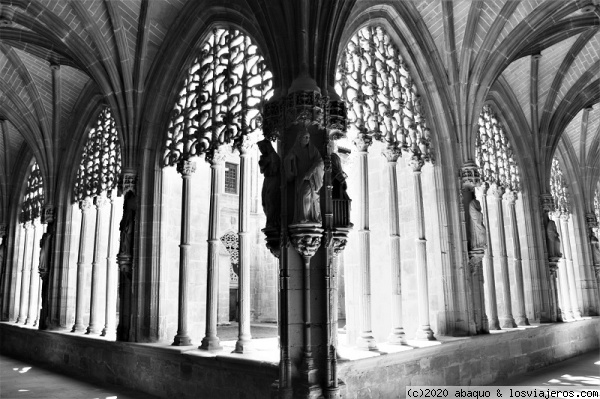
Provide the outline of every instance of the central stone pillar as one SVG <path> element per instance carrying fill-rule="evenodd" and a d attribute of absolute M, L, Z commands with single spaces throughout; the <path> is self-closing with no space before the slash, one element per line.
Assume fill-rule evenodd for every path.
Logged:
<path fill-rule="evenodd" d="M 90 322 L 86 334 L 96 334 L 100 332 L 104 324 L 104 308 L 105 304 L 103 298 L 106 291 L 102 265 L 104 259 L 105 239 L 104 232 L 105 212 L 110 203 L 108 199 L 105 195 L 100 195 L 95 197 L 94 201 L 96 206 L 96 219 L 92 267 L 91 289 L 90 302 Z"/>

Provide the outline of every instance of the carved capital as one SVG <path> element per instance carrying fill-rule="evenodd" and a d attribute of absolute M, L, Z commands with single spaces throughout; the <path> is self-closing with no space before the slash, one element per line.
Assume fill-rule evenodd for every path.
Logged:
<path fill-rule="evenodd" d="M 481 176 L 479 168 L 475 162 L 471 161 L 467 161 L 464 165 L 460 170 L 460 177 L 462 188 L 469 189 L 473 189 L 481 186 Z"/>
<path fill-rule="evenodd" d="M 205 154 L 205 159 L 211 166 L 215 166 L 221 164 L 225 161 L 227 153 L 226 152 L 222 147 L 218 147 L 210 150 Z"/>
<path fill-rule="evenodd" d="M 542 210 L 543 212 L 547 212 L 549 213 L 553 211 L 554 209 L 554 200 L 552 195 L 550 194 L 542 194 L 540 197 Z"/>
<path fill-rule="evenodd" d="M 504 196 L 508 203 L 510 204 L 514 204 L 518 198 L 518 192 L 513 190 L 507 190 Z"/>
<path fill-rule="evenodd" d="M 368 151 L 368 147 L 371 146 L 372 142 L 373 141 L 372 136 L 365 132 L 360 132 L 357 136 L 353 141 L 359 152 L 366 152 Z"/>
<path fill-rule="evenodd" d="M 407 159 L 407 165 L 412 168 L 413 172 L 421 172 L 421 170 L 425 163 L 424 159 L 419 155 L 414 154 L 414 155 Z"/>
<path fill-rule="evenodd" d="M 306 223 L 300 223 L 296 224 L 289 225 L 291 243 L 299 254 L 306 259 L 310 259 L 317 251 L 321 244 L 323 230 L 320 224 Z"/>
<path fill-rule="evenodd" d="M 94 203 L 97 209 L 100 209 L 105 207 L 109 205 L 110 204 L 110 200 L 105 196 L 103 195 L 99 195 L 101 196 L 96 196 L 94 199 Z"/>
<path fill-rule="evenodd" d="M 388 144 L 388 146 L 382 151 L 382 155 L 386 158 L 388 162 L 395 163 L 396 163 L 399 157 L 401 157 L 401 148 L 398 147 L 397 143 L 392 143 L 394 144 Z"/>
<path fill-rule="evenodd" d="M 476 249 L 469 251 L 469 269 L 472 275 L 476 275 L 482 272 L 482 261 L 484 256 L 485 250 L 481 249 Z"/>
<path fill-rule="evenodd" d="M 192 161 L 184 160 L 182 160 L 177 163 L 177 172 L 181 174 L 183 177 L 187 177 L 192 175 L 195 172 L 196 168 L 196 163 Z"/>
<path fill-rule="evenodd" d="M 86 213 L 90 211 L 92 209 L 93 205 L 93 201 L 91 197 L 87 197 L 80 201 L 79 206 L 82 213 Z"/>
<path fill-rule="evenodd" d="M 60 65 L 57 61 L 51 60 L 49 64 L 51 70 L 54 71 L 59 71 L 60 69 Z"/>
<path fill-rule="evenodd" d="M 561 217 L 559 218 L 565 221 L 568 221 L 571 216 L 572 215 L 568 212 L 561 212 L 559 217 Z"/>
<path fill-rule="evenodd" d="M 34 229 L 35 227 L 32 222 L 33 221 L 29 220 L 23 223 L 23 225 L 24 229 L 27 230 Z"/>
<path fill-rule="evenodd" d="M 492 184 L 489 188 L 489 190 L 488 190 L 490 194 L 491 195 L 497 198 L 502 198 L 503 194 L 504 196 L 505 188 L 498 184 Z"/>
<path fill-rule="evenodd" d="M 256 142 L 246 135 L 242 135 L 239 139 L 235 140 L 233 145 L 234 149 L 238 151 L 241 155 L 246 154 L 247 154 L 254 145 L 255 143 Z"/>
<path fill-rule="evenodd" d="M 119 180 L 118 189 L 118 196 L 125 196 L 128 192 L 132 192 L 135 195 L 137 191 L 137 173 L 134 171 L 128 171 L 123 171 Z"/>
<path fill-rule="evenodd" d="M 344 250 L 347 244 L 349 232 L 350 232 L 351 226 L 349 227 L 338 227 L 332 230 L 332 234 L 331 247 L 332 245 L 333 255 L 336 257 Z"/>

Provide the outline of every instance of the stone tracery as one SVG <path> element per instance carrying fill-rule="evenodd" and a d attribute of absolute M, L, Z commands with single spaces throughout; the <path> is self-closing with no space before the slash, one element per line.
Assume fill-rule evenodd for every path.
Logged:
<path fill-rule="evenodd" d="M 34 162 L 31 166 L 21 209 L 21 213 L 20 220 L 22 224 L 40 217 L 43 205 L 44 205 L 44 193 L 42 176 L 37 162 Z"/>

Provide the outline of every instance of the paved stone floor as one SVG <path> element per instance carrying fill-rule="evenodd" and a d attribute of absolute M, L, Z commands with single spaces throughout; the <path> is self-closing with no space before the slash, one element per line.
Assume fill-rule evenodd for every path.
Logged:
<path fill-rule="evenodd" d="M 145 393 L 141 393 L 122 387 L 112 386 L 105 384 L 99 384 L 59 374 L 39 365 L 0 355 L 0 398 L 5 399 L 31 398 L 42 399 L 154 399 L 156 398 Z"/>
<path fill-rule="evenodd" d="M 594 350 L 594 351 L 583 354 L 553 365 L 523 374 L 523 375 L 496 382 L 490 385 L 517 386 L 577 386 L 595 388 L 600 389 L 600 350 Z"/>
<path fill-rule="evenodd" d="M 54 399 L 155 399 L 151 396 L 120 387 L 98 384 L 62 375 L 35 364 L 0 355 L 0 398 L 5 399 L 27 398 Z M 551 366 L 502 381 L 497 381 L 494 385 L 519 386 L 577 386 L 595 388 L 600 388 L 600 351 L 596 350 Z"/>

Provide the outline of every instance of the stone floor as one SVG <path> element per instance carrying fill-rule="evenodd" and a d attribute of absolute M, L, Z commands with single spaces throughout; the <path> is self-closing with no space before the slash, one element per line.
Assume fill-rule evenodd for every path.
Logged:
<path fill-rule="evenodd" d="M 52 399 L 56 398 L 67 399 L 154 399 L 150 395 L 136 392 L 125 388 L 94 383 L 56 373 L 42 366 L 0 355 L 0 398 L 6 399 L 27 398 Z M 519 386 L 564 386 L 568 385 L 577 386 L 596 387 L 600 389 L 600 351 L 596 350 L 554 365 L 503 381 L 498 381 L 492 385 Z"/>

